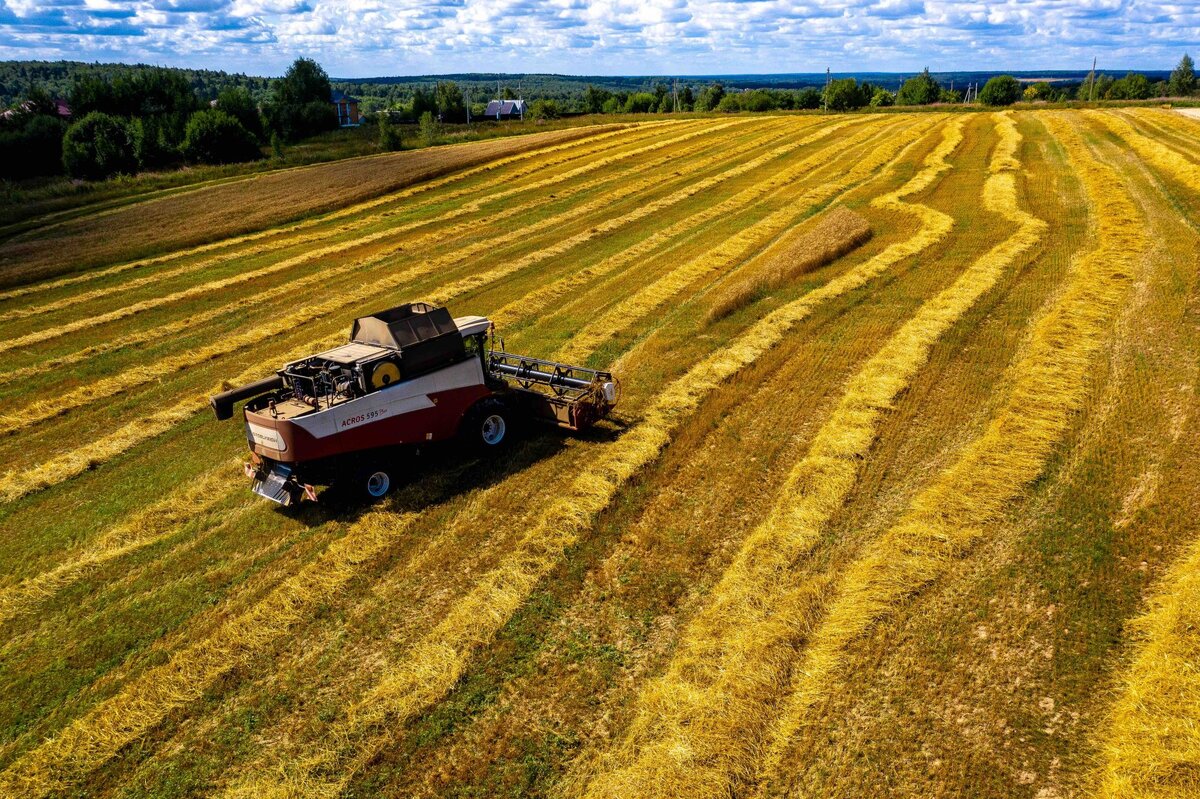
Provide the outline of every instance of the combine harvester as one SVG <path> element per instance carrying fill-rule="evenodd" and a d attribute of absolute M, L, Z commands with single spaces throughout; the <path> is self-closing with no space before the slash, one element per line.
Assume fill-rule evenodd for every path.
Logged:
<path fill-rule="evenodd" d="M 493 324 L 484 316 L 452 318 L 446 309 L 415 302 L 354 320 L 349 343 L 288 364 L 274 376 L 215 395 L 210 402 L 218 420 L 231 419 L 235 403 L 249 399 L 243 411 L 252 459 L 245 467 L 255 493 L 286 506 L 317 495 L 315 485 L 347 484 L 370 500 L 381 498 L 396 484 L 396 472 L 422 445 L 456 439 L 474 451 L 499 452 L 512 439 L 514 428 L 527 419 L 538 419 L 576 432 L 587 428 L 613 410 L 619 397 L 619 384 L 609 373 L 520 356 L 496 350 Z"/>

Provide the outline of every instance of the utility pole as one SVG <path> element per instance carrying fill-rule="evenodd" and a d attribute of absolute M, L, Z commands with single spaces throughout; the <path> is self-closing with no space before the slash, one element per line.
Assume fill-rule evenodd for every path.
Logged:
<path fill-rule="evenodd" d="M 464 88 L 464 98 L 466 113 L 466 120 L 469 127 L 471 120 L 471 111 L 470 92 L 469 88 Z"/>
<path fill-rule="evenodd" d="M 831 72 L 829 67 L 827 67 L 827 71 L 825 87 L 823 94 L 823 112 L 828 113 L 828 92 L 831 81 Z"/>
<path fill-rule="evenodd" d="M 1089 102 L 1094 101 L 1094 96 L 1096 77 L 1096 72 L 1097 58 L 1094 56 L 1092 70 L 1090 74 L 1089 98 Z"/>

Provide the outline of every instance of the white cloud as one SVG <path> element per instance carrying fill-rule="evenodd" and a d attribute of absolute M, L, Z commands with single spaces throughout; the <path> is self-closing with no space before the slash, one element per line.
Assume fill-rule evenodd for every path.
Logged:
<path fill-rule="evenodd" d="M 1195 5 L 1147 0 L 999 0 L 995 2 L 952 2 L 941 0 L 428 0 L 0 0 L 0 57 L 140 60 L 279 74 L 296 54 L 313 55 L 336 76 L 500 70 L 635 74 L 822 71 L 827 65 L 837 70 L 988 69 L 1080 68 L 1089 65 L 1093 54 L 1115 67 L 1167 68 L 1187 49 L 1200 51 L 1200 12 Z"/>

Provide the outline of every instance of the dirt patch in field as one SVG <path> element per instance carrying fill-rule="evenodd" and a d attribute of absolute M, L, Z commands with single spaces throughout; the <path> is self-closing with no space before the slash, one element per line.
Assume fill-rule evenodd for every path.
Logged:
<path fill-rule="evenodd" d="M 366 157 L 273 172 L 132 205 L 116 211 L 87 216 L 29 232 L 8 243 L 0 255 L 0 286 L 11 286 L 100 265 L 198 245 L 308 217 L 359 202 L 461 169 L 540 147 L 591 136 L 616 126 L 596 126 L 509 138 Z"/>

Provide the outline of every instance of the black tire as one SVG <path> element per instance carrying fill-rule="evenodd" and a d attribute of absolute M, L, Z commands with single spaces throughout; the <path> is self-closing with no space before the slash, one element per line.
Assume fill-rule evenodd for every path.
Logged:
<path fill-rule="evenodd" d="M 462 438 L 467 445 L 480 452 L 487 454 L 502 452 L 508 449 L 516 434 L 515 417 L 510 406 L 499 398 L 493 397 L 480 401 L 465 415 L 461 430 Z"/>
<path fill-rule="evenodd" d="M 353 487 L 358 497 L 368 502 L 379 502 L 397 486 L 395 470 L 385 465 L 375 465 L 358 470 L 354 478 Z"/>

